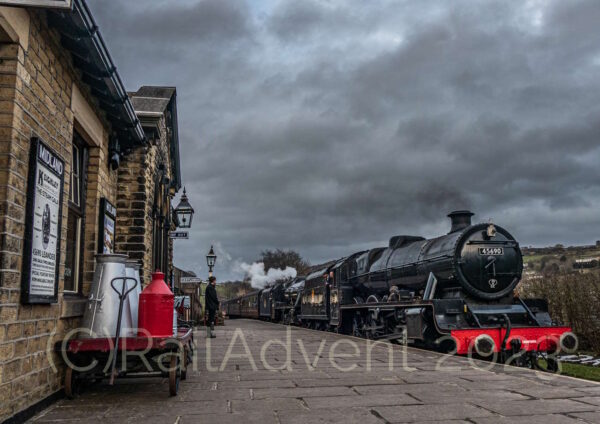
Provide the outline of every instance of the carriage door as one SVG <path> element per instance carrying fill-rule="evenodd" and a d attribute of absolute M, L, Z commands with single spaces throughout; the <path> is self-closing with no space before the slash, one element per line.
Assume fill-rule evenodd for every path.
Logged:
<path fill-rule="evenodd" d="M 337 324 L 339 317 L 339 298 L 340 276 L 340 268 L 336 268 L 332 277 L 330 273 L 330 304 L 331 324 Z"/>

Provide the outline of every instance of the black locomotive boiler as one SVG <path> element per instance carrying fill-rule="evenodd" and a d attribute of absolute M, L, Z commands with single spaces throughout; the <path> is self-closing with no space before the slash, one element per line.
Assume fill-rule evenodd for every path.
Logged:
<path fill-rule="evenodd" d="M 541 300 L 522 299 L 514 295 L 514 290 L 521 279 L 523 267 L 522 255 L 518 243 L 508 231 L 491 223 L 471 224 L 472 213 L 468 211 L 457 211 L 449 214 L 452 224 L 448 234 L 430 239 L 414 236 L 393 236 L 387 246 L 359 252 L 325 265 L 306 277 L 305 285 L 300 298 L 300 312 L 297 317 L 303 326 L 340 332 L 373 339 L 385 339 L 455 352 L 459 354 L 477 353 L 481 356 L 495 356 L 500 360 L 509 359 L 522 365 L 531 365 L 540 353 L 573 348 L 577 341 L 569 328 L 554 325 L 548 312 L 547 303 Z"/>

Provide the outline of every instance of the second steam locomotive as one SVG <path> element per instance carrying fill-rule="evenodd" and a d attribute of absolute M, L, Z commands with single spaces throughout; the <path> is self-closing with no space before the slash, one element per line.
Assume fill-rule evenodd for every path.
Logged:
<path fill-rule="evenodd" d="M 452 224 L 449 234 L 430 239 L 404 235 L 391 237 L 387 246 L 359 252 L 325 265 L 311 274 L 236 298 L 222 302 L 222 308 L 229 317 L 259 318 L 316 329 L 333 331 L 373 339 L 383 339 L 461 354 L 473 354 L 523 366 L 534 366 L 543 353 L 550 368 L 557 366 L 546 354 L 560 351 L 573 351 L 576 347 L 577 341 L 570 328 L 553 324 L 546 301 L 535 299 L 522 299 L 513 293 L 522 276 L 523 262 L 519 244 L 507 230 L 491 223 L 472 224 L 470 211 L 456 211 L 449 214 Z"/>

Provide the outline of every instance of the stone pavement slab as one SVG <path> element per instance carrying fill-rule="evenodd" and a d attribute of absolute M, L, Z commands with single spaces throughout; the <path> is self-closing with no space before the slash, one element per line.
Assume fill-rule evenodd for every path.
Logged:
<path fill-rule="evenodd" d="M 339 423 L 379 424 L 412 422 L 489 424 L 494 423 L 600 423 L 600 385 L 592 382 L 497 365 L 410 348 L 366 341 L 346 336 L 248 320 L 227 320 L 225 327 L 216 327 L 217 339 L 206 340 L 201 330 L 195 333 L 197 350 L 186 381 L 181 382 L 179 396 L 169 397 L 167 379 L 158 378 L 136 379 L 119 379 L 113 387 L 101 384 L 90 387 L 77 399 L 59 401 L 30 421 L 37 423 L 174 423 L 248 424 Z"/>

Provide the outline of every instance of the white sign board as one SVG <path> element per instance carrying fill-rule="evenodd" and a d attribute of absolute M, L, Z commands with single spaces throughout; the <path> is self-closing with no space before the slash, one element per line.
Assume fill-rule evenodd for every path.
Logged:
<path fill-rule="evenodd" d="M 53 303 L 57 301 L 58 269 L 60 250 L 60 237 L 64 172 L 64 162 L 55 152 L 38 139 L 33 138 L 31 145 L 30 172 L 28 182 L 28 193 L 26 223 L 25 256 L 23 263 L 22 297 L 23 303 Z"/>
<path fill-rule="evenodd" d="M 183 284 L 198 284 L 202 283 L 202 279 L 201 278 L 193 277 L 181 277 L 180 282 Z"/>
<path fill-rule="evenodd" d="M 188 239 L 189 237 L 189 236 L 188 232 L 184 231 L 180 231 L 178 232 L 170 232 L 169 235 L 171 239 Z"/>
<path fill-rule="evenodd" d="M 10 6 L 29 7 L 52 8 L 71 9 L 72 5 L 72 0 L 0 0 L 0 6 Z"/>

